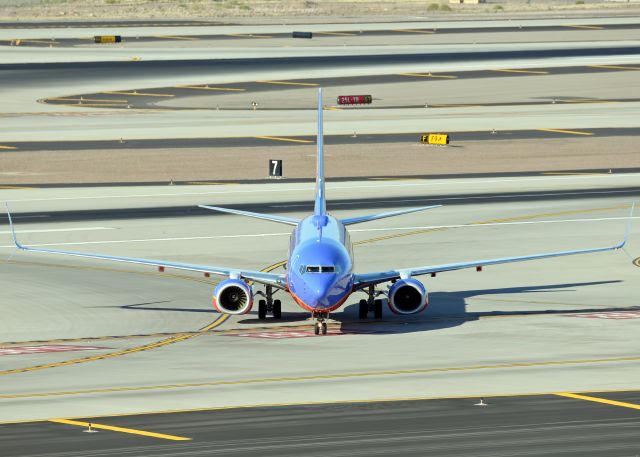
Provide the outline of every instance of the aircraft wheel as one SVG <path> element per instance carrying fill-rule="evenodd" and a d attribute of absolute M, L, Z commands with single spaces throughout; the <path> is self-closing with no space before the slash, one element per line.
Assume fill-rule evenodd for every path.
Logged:
<path fill-rule="evenodd" d="M 382 315 L 383 301 L 377 298 L 374 302 L 374 315 L 375 319 L 381 319 Z"/>
<path fill-rule="evenodd" d="M 281 310 L 281 301 L 279 300 L 274 300 L 273 303 L 273 308 L 272 312 L 274 320 L 275 319 L 281 319 L 282 315 Z"/>
<path fill-rule="evenodd" d="M 328 334 L 327 333 L 327 325 L 324 321 L 322 324 L 322 328 L 321 328 L 323 336 L 324 335 Z"/>
<path fill-rule="evenodd" d="M 259 300 L 258 305 L 258 317 L 261 321 L 262 320 L 266 319 L 267 309 L 266 301 L 264 300 Z"/>
<path fill-rule="evenodd" d="M 367 300 L 363 299 L 359 301 L 359 319 L 365 319 L 367 318 L 368 310 L 368 305 Z"/>

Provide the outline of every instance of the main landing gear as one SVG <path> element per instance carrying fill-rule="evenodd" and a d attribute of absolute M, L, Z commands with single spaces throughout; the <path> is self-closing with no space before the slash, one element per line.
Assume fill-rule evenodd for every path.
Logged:
<path fill-rule="evenodd" d="M 315 335 L 320 335 L 318 334 L 327 335 L 327 326 L 326 319 L 328 319 L 328 312 L 314 312 L 312 317 L 316 319 L 314 326 L 314 331 Z"/>
<path fill-rule="evenodd" d="M 368 299 L 363 299 L 359 301 L 359 319 L 366 319 L 370 311 L 372 311 L 375 319 L 381 319 L 382 317 L 383 300 L 374 298 L 380 295 L 384 295 L 384 292 L 375 292 L 375 286 L 372 285 L 367 289 Z"/>
<path fill-rule="evenodd" d="M 273 301 L 273 296 L 274 292 L 272 286 L 266 286 L 265 293 L 258 292 L 256 295 L 263 295 L 267 299 L 262 299 L 258 301 L 258 318 L 261 320 L 265 320 L 267 316 L 267 313 L 271 313 L 274 319 L 281 319 L 282 315 L 281 308 L 281 301 L 277 299 Z"/>

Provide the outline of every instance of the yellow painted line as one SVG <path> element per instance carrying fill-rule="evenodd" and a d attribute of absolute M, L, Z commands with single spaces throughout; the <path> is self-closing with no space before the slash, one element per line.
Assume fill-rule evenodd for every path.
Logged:
<path fill-rule="evenodd" d="M 90 424 L 92 428 L 106 430 L 123 433 L 132 434 L 156 438 L 175 441 L 184 441 L 191 440 L 191 438 L 145 431 L 143 430 L 120 427 L 94 423 L 84 422 L 66 419 L 49 419 L 48 421 L 50 422 L 69 425 L 79 426 L 88 428 Z"/>
<path fill-rule="evenodd" d="M 477 105 L 457 104 L 431 104 L 428 106 L 433 107 L 457 107 L 474 108 L 481 107 L 484 105 L 475 104 Z"/>
<path fill-rule="evenodd" d="M 560 393 L 555 393 L 555 395 L 570 398 L 600 403 L 616 406 L 634 409 L 640 410 L 640 405 L 631 403 L 612 400 L 584 395 L 577 394 L 573 393 L 564 392 Z"/>
<path fill-rule="evenodd" d="M 565 25 L 565 27 L 575 28 L 590 29 L 600 30 L 604 28 L 599 26 L 580 25 Z"/>
<path fill-rule="evenodd" d="M 475 225 L 492 224 L 506 222 L 534 219 L 534 218 L 563 216 L 577 214 L 615 210 L 628 208 L 630 205 L 617 205 L 619 206 L 603 207 L 580 210 L 565 211 L 552 213 L 542 213 L 531 215 L 527 215 L 508 218 L 496 219 L 471 223 Z"/>
<path fill-rule="evenodd" d="M 313 32 L 314 35 L 324 35 L 343 36 L 354 36 L 359 35 L 354 33 L 338 32 Z"/>
<path fill-rule="evenodd" d="M 342 108 L 331 106 L 332 107 L 327 107 L 324 109 L 329 110 L 343 110 L 343 108 Z"/>
<path fill-rule="evenodd" d="M 310 140 L 305 140 L 289 138 L 278 137 L 268 136 L 257 136 L 254 138 L 263 139 L 268 139 L 272 140 L 288 142 L 303 143 L 314 143 L 314 141 Z"/>
<path fill-rule="evenodd" d="M 0 186 L 0 189 L 13 189 L 22 190 L 26 189 L 30 190 L 35 188 L 31 187 L 15 186 L 14 186 Z"/>
<path fill-rule="evenodd" d="M 49 44 L 59 44 L 54 41 L 33 40 L 26 40 L 20 39 L 19 41 L 22 43 L 30 43 Z M 5 40 L 8 41 L 10 40 Z"/>
<path fill-rule="evenodd" d="M 239 183 L 227 182 L 209 182 L 203 181 L 205 182 L 195 181 L 188 181 L 187 184 L 196 185 L 226 185 L 237 184 Z"/>
<path fill-rule="evenodd" d="M 127 107 L 121 104 L 107 103 L 60 103 L 62 104 L 57 104 L 57 106 L 61 106 L 84 107 L 104 107 L 121 108 L 123 109 Z"/>
<path fill-rule="evenodd" d="M 640 257 L 636 258 L 633 262 L 634 265 L 640 267 Z"/>
<path fill-rule="evenodd" d="M 605 175 L 608 173 L 603 173 L 583 172 L 544 172 L 541 174 L 546 175 Z"/>
<path fill-rule="evenodd" d="M 240 88 L 232 88 L 220 87 L 198 86 L 174 86 L 177 88 L 191 89 L 198 90 L 204 90 L 225 91 L 246 91 L 246 89 Z"/>
<path fill-rule="evenodd" d="M 546 71 L 528 70 L 507 69 L 494 69 L 489 71 L 502 72 L 517 73 L 538 74 L 548 74 L 550 73 Z"/>
<path fill-rule="evenodd" d="M 431 78 L 455 79 L 457 78 L 457 76 L 449 75 L 435 75 L 430 73 L 426 74 L 418 73 L 401 73 L 400 76 L 424 77 Z"/>
<path fill-rule="evenodd" d="M 82 101 L 95 102 L 119 103 L 128 103 L 128 100 L 108 99 L 99 99 L 77 98 L 67 98 L 57 97 L 55 98 L 50 98 L 45 100 L 48 101 L 79 101 L 84 102 Z"/>
<path fill-rule="evenodd" d="M 259 83 L 272 84 L 288 85 L 305 86 L 317 86 L 320 84 L 312 83 L 304 83 L 296 82 L 280 81 L 260 80 L 255 82 Z"/>
<path fill-rule="evenodd" d="M 248 34 L 227 34 L 227 36 L 239 37 L 244 38 L 272 38 L 272 36 L 268 35 Z"/>
<path fill-rule="evenodd" d="M 175 36 L 165 36 L 162 35 L 158 36 L 153 36 L 153 38 L 173 39 L 180 40 L 199 40 L 200 38 L 195 37 Z"/>
<path fill-rule="evenodd" d="M 407 29 L 396 29 L 391 31 L 402 33 L 408 33 L 427 34 L 433 34 L 436 32 L 434 31 L 423 30 Z"/>
<path fill-rule="evenodd" d="M 447 372 L 468 372 L 473 371 L 520 368 L 531 368 L 545 366 L 565 366 L 640 361 L 640 356 L 632 356 L 628 357 L 620 357 L 588 359 L 542 361 L 538 362 L 522 362 L 486 365 L 472 365 L 452 367 L 438 367 L 422 369 L 398 370 L 340 373 L 270 378 L 252 378 L 237 380 L 223 380 L 193 383 L 104 388 L 100 389 L 92 389 L 69 391 L 45 392 L 11 395 L 0 395 L 0 399 L 35 398 L 95 394 L 100 393 L 125 392 L 141 392 L 155 390 L 168 390 L 186 388 L 196 388 L 233 385 L 264 384 L 288 382 L 298 382 L 324 380 L 332 380 L 360 378 L 398 376 L 399 375 L 416 375 Z"/>
<path fill-rule="evenodd" d="M 632 70 L 640 70 L 640 68 L 638 67 L 619 66 L 611 65 L 592 65 L 588 67 L 594 68 L 611 69 Z"/>
<path fill-rule="evenodd" d="M 117 91 L 105 91 L 104 94 L 116 94 L 123 95 L 140 96 L 163 97 L 173 97 L 176 95 L 172 94 L 150 93 L 141 92 L 133 91 L 135 92 Z"/>
<path fill-rule="evenodd" d="M 552 132 L 561 133 L 565 133 L 579 135 L 587 135 L 589 136 L 594 134 L 591 132 L 585 132 L 569 130 L 557 129 L 548 129 L 542 128 L 540 129 L 536 129 L 540 131 Z"/>
<path fill-rule="evenodd" d="M 18 148 L 14 146 L 0 145 L 0 149 L 11 150 L 16 149 Z"/>

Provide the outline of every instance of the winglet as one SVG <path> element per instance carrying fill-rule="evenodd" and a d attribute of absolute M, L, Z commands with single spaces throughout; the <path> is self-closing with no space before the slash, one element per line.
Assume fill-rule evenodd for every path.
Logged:
<path fill-rule="evenodd" d="M 630 232 L 633 215 L 634 210 L 635 206 L 635 202 L 632 202 L 630 211 L 627 224 L 623 241 L 615 248 L 618 249 L 623 248 L 627 242 Z"/>
<path fill-rule="evenodd" d="M 15 230 L 10 212 L 8 203 L 5 203 L 6 208 L 7 210 L 7 214 L 9 222 L 11 232 L 14 243 L 18 249 L 25 249 L 23 245 L 21 245 L 17 239 L 16 235 Z"/>

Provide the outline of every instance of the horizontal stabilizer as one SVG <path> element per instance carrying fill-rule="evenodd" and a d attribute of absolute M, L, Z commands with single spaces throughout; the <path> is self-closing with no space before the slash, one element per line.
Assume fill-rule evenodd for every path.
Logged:
<path fill-rule="evenodd" d="M 279 216 L 267 214 L 244 211 L 226 208 L 203 205 L 198 205 L 199 208 L 207 209 L 221 212 L 245 216 L 291 225 L 297 225 L 300 221 L 299 219 L 291 218 L 284 216 Z"/>
<path fill-rule="evenodd" d="M 364 216 L 342 219 L 341 221 L 344 226 L 349 225 L 381 219 L 416 212 L 440 207 L 443 205 L 432 205 L 434 206 L 429 206 L 413 208 L 406 209 L 375 214 Z"/>

